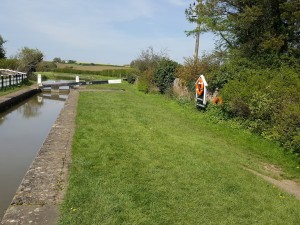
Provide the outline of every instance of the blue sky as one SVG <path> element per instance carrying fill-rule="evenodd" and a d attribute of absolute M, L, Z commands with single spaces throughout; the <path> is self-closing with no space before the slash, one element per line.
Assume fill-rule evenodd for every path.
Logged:
<path fill-rule="evenodd" d="M 4 45 L 8 57 L 15 55 L 22 47 L 37 48 L 43 52 L 46 60 L 51 60 L 55 57 L 75 60 L 79 62 L 88 62 L 123 65 L 128 64 L 139 55 L 142 50 L 146 50 L 150 45 L 157 52 L 163 50 L 167 52 L 170 58 L 180 63 L 184 62 L 184 58 L 193 56 L 195 44 L 195 38 L 186 36 L 184 31 L 193 29 L 194 25 L 187 22 L 184 11 L 192 1 L 186 0 L 50 0 L 1 0 L 0 17 L 0 34 L 7 41 Z M 200 52 L 214 50 L 214 41 L 212 35 L 206 34 L 200 36 Z"/>

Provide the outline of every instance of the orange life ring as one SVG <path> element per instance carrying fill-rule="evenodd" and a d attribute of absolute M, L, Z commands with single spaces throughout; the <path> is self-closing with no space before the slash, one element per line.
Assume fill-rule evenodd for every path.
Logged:
<path fill-rule="evenodd" d="M 223 101 L 221 97 L 220 96 L 216 96 L 213 100 L 213 103 L 216 104 L 222 104 Z"/>
<path fill-rule="evenodd" d="M 196 91 L 197 95 L 201 95 L 204 91 L 204 83 L 202 79 L 203 78 L 198 78 L 198 80 L 196 82 Z"/>

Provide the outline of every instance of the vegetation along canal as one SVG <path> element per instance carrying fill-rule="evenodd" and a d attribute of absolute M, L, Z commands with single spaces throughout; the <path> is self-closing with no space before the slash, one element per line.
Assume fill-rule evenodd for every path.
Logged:
<path fill-rule="evenodd" d="M 0 221 L 3 216 L 24 176 L 29 167 L 47 136 L 52 126 L 59 114 L 68 95 L 54 95 L 41 93 L 30 98 L 18 105 L 3 113 L 0 113 Z"/>

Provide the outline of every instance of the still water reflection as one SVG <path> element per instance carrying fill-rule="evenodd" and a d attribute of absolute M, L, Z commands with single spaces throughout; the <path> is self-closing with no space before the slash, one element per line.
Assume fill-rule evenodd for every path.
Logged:
<path fill-rule="evenodd" d="M 0 222 L 6 209 L 10 203 L 22 179 L 40 148 L 62 108 L 67 97 L 66 95 L 39 94 L 25 101 L 4 113 L 0 114 Z"/>

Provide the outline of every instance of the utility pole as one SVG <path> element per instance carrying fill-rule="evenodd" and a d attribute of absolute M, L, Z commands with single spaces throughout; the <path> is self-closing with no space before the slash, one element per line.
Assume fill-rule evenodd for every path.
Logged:
<path fill-rule="evenodd" d="M 202 7 L 198 4 L 202 4 L 202 0 L 197 0 L 198 3 L 194 2 L 193 4 L 194 8 L 194 12 L 196 12 L 196 14 L 191 17 L 193 17 L 195 18 L 197 25 L 195 32 L 196 36 L 195 51 L 194 56 L 194 60 L 195 70 L 198 64 L 199 54 L 199 48 L 200 30 L 201 28 L 199 18 L 199 7 Z"/>
<path fill-rule="evenodd" d="M 200 25 L 197 21 L 196 37 L 195 50 L 194 57 L 195 65 L 197 65 L 198 59 L 199 44 L 200 32 Z"/>

